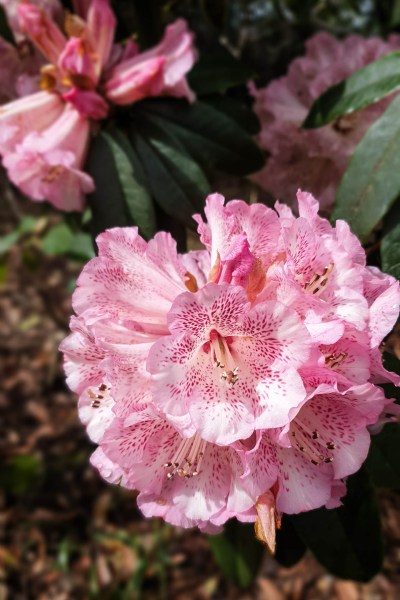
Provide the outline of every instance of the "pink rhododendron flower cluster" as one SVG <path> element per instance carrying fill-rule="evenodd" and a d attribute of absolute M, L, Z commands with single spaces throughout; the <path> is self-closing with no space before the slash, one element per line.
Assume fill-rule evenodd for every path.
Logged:
<path fill-rule="evenodd" d="M 4 11 L 16 44 L 12 44 L 0 37 L 0 105 L 13 100 L 17 97 L 22 96 L 38 91 L 40 80 L 38 74 L 45 61 L 43 56 L 29 41 L 23 34 L 19 27 L 17 11 L 19 0 L 0 0 L 0 5 Z M 62 8 L 57 0 L 31 0 L 33 4 L 48 12 L 57 20 L 61 20 Z"/>
<path fill-rule="evenodd" d="M 211 532 L 233 516 L 242 521 L 256 521 L 259 500 L 273 496 L 277 512 L 296 513 L 323 506 L 336 507 L 345 493 L 345 478 L 358 470 L 366 457 L 370 442 L 369 428 L 393 410 L 378 384 L 389 381 L 399 384 L 399 378 L 382 367 L 380 344 L 397 320 L 400 300 L 399 282 L 375 268 L 366 266 L 364 250 L 345 222 L 339 220 L 334 227 L 318 216 L 318 203 L 309 193 L 297 192 L 300 216 L 296 218 L 287 206 L 277 203 L 274 210 L 260 204 L 248 205 L 239 199 L 226 203 L 218 193 L 208 197 L 205 212 L 207 220 L 195 215 L 204 249 L 179 255 L 170 234 L 160 232 L 147 244 L 134 228 L 113 228 L 97 237 L 99 256 L 89 261 L 79 278 L 72 302 L 77 315 L 71 318 L 71 335 L 62 343 L 68 384 L 79 396 L 79 414 L 97 448 L 91 460 L 106 480 L 139 491 L 138 503 L 145 516 L 159 516 L 178 526 L 197 526 Z"/>
<path fill-rule="evenodd" d="M 108 0 L 92 0 L 88 2 L 75 2 L 80 14 L 66 15 L 64 29 L 60 28 L 48 10 L 25 0 L 20 0 L 14 15 L 16 2 L 7 2 L 12 19 L 18 17 L 19 31 L 27 36 L 39 50 L 48 63 L 41 67 L 40 77 L 42 89 L 0 107 L 0 154 L 9 177 L 26 195 L 37 201 L 47 200 L 59 209 L 67 211 L 83 210 L 85 195 L 94 190 L 94 183 L 90 176 L 82 171 L 87 151 L 92 122 L 107 118 L 111 104 L 126 105 L 150 96 L 166 95 L 184 97 L 191 101 L 195 98 L 184 77 L 194 64 L 196 54 L 193 45 L 193 36 L 182 19 L 168 26 L 160 44 L 148 51 L 140 53 L 136 44 L 131 40 L 124 46 L 113 44 L 116 21 Z"/>
<path fill-rule="evenodd" d="M 252 83 L 249 88 L 255 99 L 254 109 L 260 121 L 261 129 L 258 139 L 260 147 L 269 154 L 265 167 L 251 178 L 273 196 L 287 203 L 292 203 L 298 186 L 308 189 L 320 199 L 321 208 L 328 210 L 332 207 L 338 185 L 355 148 L 373 122 L 382 114 L 391 99 L 385 99 L 360 111 L 340 118 L 324 127 L 310 130 L 302 129 L 302 125 L 314 101 L 330 87 L 345 79 L 354 72 L 389 52 L 400 48 L 400 36 L 391 35 L 387 41 L 374 37 L 366 39 L 354 34 L 343 40 L 338 40 L 326 32 L 319 32 L 307 41 L 305 55 L 296 59 L 290 64 L 287 75 L 271 82 L 265 88 L 257 89 Z"/>

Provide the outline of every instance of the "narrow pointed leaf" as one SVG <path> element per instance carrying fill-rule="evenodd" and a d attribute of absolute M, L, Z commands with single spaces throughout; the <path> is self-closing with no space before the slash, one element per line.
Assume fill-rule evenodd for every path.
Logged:
<path fill-rule="evenodd" d="M 217 95 L 207 98 L 205 103 L 233 120 L 250 135 L 254 135 L 258 133 L 260 129 L 260 122 L 250 106 L 243 102 L 228 96 L 222 96 Z"/>
<path fill-rule="evenodd" d="M 260 169 L 265 162 L 263 154 L 249 134 L 232 118 L 220 110 L 204 102 L 196 102 L 191 105 L 183 101 L 167 99 L 169 101 L 147 101 L 142 103 L 141 111 L 152 113 L 168 122 L 169 129 L 199 164 L 209 167 L 217 168 L 227 173 L 238 175 L 246 175 Z"/>
<path fill-rule="evenodd" d="M 155 232 L 155 212 L 152 198 L 147 186 L 141 164 L 134 150 L 125 135 L 119 130 L 114 130 L 112 134 L 103 133 L 112 150 L 114 159 L 118 172 L 120 184 L 124 195 L 127 212 L 132 218 L 134 223 L 138 226 L 141 233 L 147 239 L 151 238 Z"/>
<path fill-rule="evenodd" d="M 400 279 L 400 223 L 398 223 L 382 238 L 380 250 L 381 250 L 382 268 L 383 271 L 399 279 Z"/>
<path fill-rule="evenodd" d="M 316 100 L 312 106 L 303 126 L 307 128 L 321 127 L 341 116 L 361 109 L 387 96 L 400 88 L 400 50 L 388 54 L 357 71 L 345 80 L 330 88 Z"/>
<path fill-rule="evenodd" d="M 176 218 L 189 226 L 193 226 L 192 215 L 200 209 L 209 190 L 208 182 L 200 168 L 187 154 L 178 140 L 152 123 L 145 119 L 140 123 L 136 122 L 131 131 L 131 139 L 139 156 L 153 195 L 156 201 L 168 215 Z"/>
<path fill-rule="evenodd" d="M 332 215 L 332 219 L 343 219 L 347 221 L 355 234 L 362 240 L 366 239 L 373 229 L 389 210 L 400 192 L 400 95 L 392 102 L 381 117 L 372 125 L 357 147 L 352 157 L 338 189 L 335 208 Z"/>
<path fill-rule="evenodd" d="M 126 205 L 124 195 L 121 188 L 118 172 L 115 163 L 111 147 L 104 135 L 100 134 L 92 140 L 85 166 L 85 170 L 93 177 L 96 187 L 94 192 L 88 195 L 88 200 L 92 213 L 92 217 L 90 225 L 92 233 L 94 237 L 108 228 L 118 226 L 126 226 L 132 223 L 127 213 Z"/>
<path fill-rule="evenodd" d="M 0 8 L 0 33 L 1 37 L 5 39 L 8 43 L 15 44 L 15 40 L 11 29 L 8 22 L 7 17 L 5 10 L 1 5 Z"/>
<path fill-rule="evenodd" d="M 330 573 L 341 578 L 364 582 L 368 581 L 381 569 L 383 552 L 380 521 L 378 508 L 373 488 L 366 470 L 363 469 L 347 480 L 348 492 L 344 498 L 342 507 L 328 510 L 323 508 L 292 516 L 291 520 L 299 536 L 312 552 L 322 565 L 326 567 Z"/>
<path fill-rule="evenodd" d="M 189 86 L 199 95 L 212 94 L 217 93 L 222 94 L 232 87 L 245 83 L 253 77 L 254 73 L 241 61 L 233 57 L 231 53 L 224 47 L 219 44 L 211 48 L 208 48 L 206 52 L 202 53 L 198 61 L 188 75 Z"/>

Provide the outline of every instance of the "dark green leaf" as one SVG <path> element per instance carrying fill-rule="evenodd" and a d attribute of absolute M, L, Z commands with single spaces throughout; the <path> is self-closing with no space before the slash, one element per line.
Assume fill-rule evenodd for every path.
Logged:
<path fill-rule="evenodd" d="M 250 135 L 254 135 L 258 133 L 260 129 L 260 123 L 257 117 L 251 108 L 245 103 L 227 96 L 213 96 L 208 98 L 203 102 L 229 117 L 233 120 Z"/>
<path fill-rule="evenodd" d="M 246 175 L 258 170 L 264 165 L 264 156 L 254 141 L 235 120 L 205 102 L 196 102 L 191 105 L 183 101 L 170 99 L 166 101 L 147 101 L 142 103 L 141 111 L 152 113 L 165 120 L 169 129 L 195 159 L 200 164 L 237 175 Z"/>
<path fill-rule="evenodd" d="M 357 147 L 341 182 L 336 197 L 336 203 L 332 218 L 346 220 L 354 232 L 361 240 L 365 240 L 377 224 L 388 211 L 396 199 L 400 191 L 400 95 L 392 102 L 381 117 L 372 125 Z"/>
<path fill-rule="evenodd" d="M 400 23 L 400 0 L 394 0 L 391 17 L 390 22 L 391 27 L 397 27 Z"/>
<path fill-rule="evenodd" d="M 304 123 L 304 127 L 312 128 L 322 126 L 341 116 L 361 109 L 387 96 L 400 88 L 400 51 L 396 51 L 386 55 L 356 72 L 347 79 L 329 89 L 314 102 Z"/>
<path fill-rule="evenodd" d="M 179 141 L 166 130 L 159 127 L 156 122 L 144 117 L 140 122 L 135 122 L 132 128 L 131 137 L 134 146 L 140 158 L 143 168 L 146 173 L 150 188 L 157 202 L 167 214 L 178 219 L 189 226 L 193 226 L 192 215 L 200 209 L 209 190 L 207 180 L 200 168 L 187 154 Z"/>
<path fill-rule="evenodd" d="M 226 578 L 243 588 L 248 587 L 254 580 L 259 570 L 264 553 L 264 546 L 255 538 L 254 525 L 240 523 L 235 520 L 231 520 L 226 524 L 224 532 L 218 535 L 209 537 L 210 545 L 216 562 L 222 571 Z"/>
<path fill-rule="evenodd" d="M 103 133 L 112 150 L 115 164 L 117 169 L 121 188 L 125 199 L 126 207 L 128 213 L 139 228 L 141 234 L 148 239 L 154 235 L 155 231 L 155 212 L 153 202 L 147 187 L 144 174 L 139 160 L 134 150 L 123 132 L 118 130 L 113 130 L 112 134 Z"/>
<path fill-rule="evenodd" d="M 218 93 L 222 94 L 230 88 L 246 82 L 254 76 L 254 73 L 241 61 L 233 57 L 231 53 L 219 43 L 201 54 L 199 59 L 188 75 L 189 86 L 198 94 L 202 95 Z"/>
<path fill-rule="evenodd" d="M 366 466 L 371 476 L 374 483 L 377 487 L 400 489 L 400 425 L 397 423 L 388 423 L 379 434 L 372 436 L 369 454 L 366 462 Z"/>
<path fill-rule="evenodd" d="M 89 203 L 92 211 L 92 215 L 91 228 L 94 237 L 108 228 L 118 226 L 128 226 L 131 222 L 127 213 L 126 205 L 124 195 L 121 188 L 119 177 L 111 147 L 103 135 L 99 134 L 92 141 L 85 167 L 85 170 L 93 177 L 96 187 L 95 191 L 88 196 Z"/>
<path fill-rule="evenodd" d="M 383 364 L 385 368 L 386 369 L 400 375 L 400 360 L 393 354 L 389 352 L 384 352 L 382 356 L 383 360 Z"/>
<path fill-rule="evenodd" d="M 333 575 L 346 579 L 351 579 L 363 582 L 369 581 L 380 569 L 382 564 L 382 543 L 379 513 L 373 489 L 367 472 L 363 469 L 347 481 L 348 492 L 344 498 L 342 507 L 328 510 L 324 508 L 292 516 L 291 520 L 299 536 L 317 558 Z"/>
<path fill-rule="evenodd" d="M 0 8 L 0 36 L 6 40 L 8 42 L 12 44 L 15 44 L 15 42 L 13 34 L 8 22 L 5 10 L 1 5 Z"/>
<path fill-rule="evenodd" d="M 399 223 L 394 227 L 382 238 L 380 250 L 381 250 L 382 270 L 390 274 L 400 280 L 400 223 Z"/>
<path fill-rule="evenodd" d="M 279 563 L 288 568 L 296 564 L 303 556 L 306 550 L 306 546 L 305 545 L 298 535 L 292 523 L 287 515 L 283 515 L 281 527 L 276 533 L 276 553 L 274 557 Z"/>

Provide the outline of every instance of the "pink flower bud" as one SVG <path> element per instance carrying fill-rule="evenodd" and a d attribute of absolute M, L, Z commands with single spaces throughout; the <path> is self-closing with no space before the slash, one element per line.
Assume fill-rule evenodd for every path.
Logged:
<path fill-rule="evenodd" d="M 22 31 L 26 34 L 50 61 L 51 63 L 56 64 L 59 56 L 63 50 L 66 43 L 66 39 L 52 18 L 43 10 L 27 2 L 21 2 L 18 8 L 19 23 Z"/>
<path fill-rule="evenodd" d="M 94 49 L 96 54 L 96 60 L 98 71 L 98 78 L 102 69 L 110 55 L 113 43 L 116 24 L 116 20 L 108 0 L 92 0 L 88 10 L 87 17 L 88 32 Z"/>
<path fill-rule="evenodd" d="M 75 37 L 71 37 L 67 42 L 59 58 L 58 63 L 59 68 L 63 71 L 70 80 L 77 83 L 81 88 L 88 89 L 94 89 L 97 79 L 95 65 L 93 61 L 91 49 L 83 39 Z"/>
<path fill-rule="evenodd" d="M 194 101 L 194 95 L 188 86 L 185 76 L 192 67 L 196 59 L 196 55 L 193 45 L 193 36 L 184 20 L 180 20 L 167 27 L 163 40 L 157 46 L 150 50 L 139 54 L 128 60 L 124 60 L 113 69 L 106 84 L 106 96 L 114 103 L 123 105 L 132 103 L 145 97 L 163 95 L 185 97 L 190 101 Z"/>

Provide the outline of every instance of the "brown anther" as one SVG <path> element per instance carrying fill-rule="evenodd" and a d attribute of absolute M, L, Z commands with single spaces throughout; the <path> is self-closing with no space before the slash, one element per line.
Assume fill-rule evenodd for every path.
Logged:
<path fill-rule="evenodd" d="M 40 84 L 40 88 L 45 91 L 50 91 L 54 89 L 57 83 L 57 70 L 54 66 L 49 64 L 42 67 L 40 72 L 41 74 Z"/>
<path fill-rule="evenodd" d="M 64 167 L 61 165 L 53 165 L 48 169 L 47 174 L 40 180 L 44 183 L 52 183 L 58 179 L 64 170 Z"/>
<path fill-rule="evenodd" d="M 326 445 L 327 449 L 332 450 L 336 449 L 336 445 L 332 442 L 328 442 Z"/>
<path fill-rule="evenodd" d="M 328 464 L 328 463 L 332 463 L 333 462 L 333 458 L 331 457 L 326 457 L 325 459 L 324 457 L 324 462 Z"/>
<path fill-rule="evenodd" d="M 309 282 L 304 285 L 304 289 L 314 295 L 315 295 L 323 291 L 327 284 L 329 276 L 333 269 L 333 263 L 331 263 L 326 267 L 325 267 L 321 275 L 317 273 L 313 275 Z"/>

